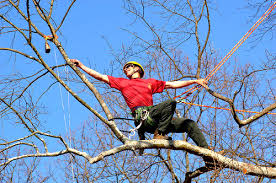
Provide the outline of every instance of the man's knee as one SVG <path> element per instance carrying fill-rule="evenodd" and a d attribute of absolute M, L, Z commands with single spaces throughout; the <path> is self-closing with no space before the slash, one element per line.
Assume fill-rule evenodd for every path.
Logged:
<path fill-rule="evenodd" d="M 168 107 L 169 105 L 171 109 L 173 111 L 175 111 L 176 106 L 177 102 L 175 100 L 171 99 L 166 101 Z"/>
<path fill-rule="evenodd" d="M 192 128 L 197 127 L 197 123 L 194 121 L 190 119 L 185 119 L 183 123 L 185 123 L 183 124 L 187 126 L 187 128 Z"/>
<path fill-rule="evenodd" d="M 173 118 L 172 122 L 173 128 L 174 126 L 173 131 L 176 132 L 184 132 L 188 133 L 192 131 L 196 128 L 197 128 L 197 126 L 196 122 L 190 119 L 180 118 Z"/>
<path fill-rule="evenodd" d="M 170 102 L 172 106 L 176 106 L 177 102 L 175 101 L 177 100 L 171 99 L 168 101 Z"/>

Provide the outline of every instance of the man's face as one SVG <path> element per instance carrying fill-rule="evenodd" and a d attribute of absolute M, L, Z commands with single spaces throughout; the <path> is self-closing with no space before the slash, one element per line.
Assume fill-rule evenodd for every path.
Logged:
<path fill-rule="evenodd" d="M 126 76 L 130 78 L 133 74 L 135 71 L 134 72 L 135 66 L 136 65 L 131 64 L 127 64 L 123 69 L 124 72 Z"/>

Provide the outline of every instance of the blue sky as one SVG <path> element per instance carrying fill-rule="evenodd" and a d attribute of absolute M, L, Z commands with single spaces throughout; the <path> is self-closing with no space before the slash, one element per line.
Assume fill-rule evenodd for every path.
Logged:
<path fill-rule="evenodd" d="M 117 1 L 112 1 L 105 0 L 101 1 L 81 3 L 80 1 L 76 3 L 62 29 L 63 35 L 62 43 L 71 57 L 77 58 L 85 62 L 89 60 L 94 63 L 103 63 L 108 64 L 113 59 L 106 42 L 102 37 L 103 36 L 109 41 L 113 48 L 118 49 L 122 48 L 122 44 L 127 44 L 132 39 L 132 35 L 120 29 L 128 27 L 132 20 L 130 16 L 126 15 L 122 8 L 122 4 Z M 239 40 L 249 29 L 254 24 L 248 21 L 253 13 L 245 9 L 244 1 L 234 0 L 236 1 L 215 1 L 211 8 L 216 8 L 216 11 L 211 11 L 211 25 L 212 23 L 210 42 L 215 49 L 219 51 L 221 55 L 225 55 Z M 250 39 L 245 43 L 240 48 L 234 56 L 241 57 L 241 62 L 258 62 L 264 55 L 264 47 L 268 47 L 272 48 L 273 40 L 269 40 L 269 37 L 265 37 L 264 40 L 253 49 L 251 50 L 252 44 Z M 196 50 L 190 50 L 189 47 L 184 45 L 183 48 L 192 57 L 196 52 Z M 147 34 L 145 30 L 142 26 L 136 26 L 135 29 L 142 34 Z M 255 21 L 258 19 L 252 19 Z"/>

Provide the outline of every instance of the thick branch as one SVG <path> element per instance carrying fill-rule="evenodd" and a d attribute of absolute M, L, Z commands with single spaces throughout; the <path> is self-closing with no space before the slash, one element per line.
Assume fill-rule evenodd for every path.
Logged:
<path fill-rule="evenodd" d="M 276 168 L 260 166 L 258 166 L 251 164 L 240 162 L 223 156 L 213 151 L 190 144 L 187 142 L 179 140 L 175 141 L 159 140 L 145 140 L 141 141 L 127 141 L 124 145 L 102 152 L 98 156 L 88 159 L 90 163 L 95 163 L 101 160 L 105 157 L 127 150 L 132 150 L 140 148 L 147 149 L 154 149 L 158 148 L 167 149 L 180 150 L 184 150 L 190 153 L 201 156 L 207 156 L 212 158 L 217 161 L 220 166 L 225 167 L 245 173 L 251 175 L 258 176 L 262 176 L 270 178 L 276 178 Z"/>
<path fill-rule="evenodd" d="M 184 150 L 190 153 L 201 156 L 207 156 L 212 158 L 222 167 L 229 168 L 250 175 L 267 177 L 268 178 L 276 178 L 276 168 L 260 166 L 255 165 L 241 162 L 225 157 L 213 151 L 193 145 L 181 140 L 174 141 L 160 140 L 144 140 L 142 141 L 127 141 L 124 145 L 105 151 L 101 153 L 96 157 L 92 157 L 88 154 L 86 152 L 82 152 L 75 149 L 69 148 L 65 150 L 60 151 L 51 153 L 46 153 L 28 154 L 11 158 L 4 163 L 0 164 L 0 166 L 5 166 L 11 162 L 19 159 L 31 157 L 50 157 L 63 155 L 68 153 L 72 153 L 76 155 L 81 156 L 87 159 L 91 163 L 95 163 L 102 160 L 104 158 L 126 150 L 145 149 L 154 149 L 158 148 L 167 149 L 180 150 Z M 201 171 L 206 168 L 201 168 L 200 171 Z"/>
<path fill-rule="evenodd" d="M 239 126 L 240 127 L 247 125 L 255 121 L 268 113 L 273 110 L 276 109 L 276 102 L 267 107 L 258 113 L 251 117 L 244 120 L 240 120 L 237 114 L 236 109 L 234 105 L 234 104 L 233 100 L 230 99 L 219 94 L 215 92 L 209 88 L 206 90 L 212 95 L 215 97 L 220 99 L 226 102 L 230 105 L 231 112 L 234 119 Z"/>
<path fill-rule="evenodd" d="M 241 126 L 239 127 L 246 125 L 247 125 L 255 121 L 266 114 L 275 109 L 276 109 L 276 102 L 272 104 L 264 109 L 260 112 L 249 118 L 244 120 L 239 120 L 239 119 L 235 121 Z"/>
<path fill-rule="evenodd" d="M 84 83 L 93 93 L 96 98 L 100 104 L 106 115 L 107 115 L 108 119 L 112 119 L 113 118 L 112 115 L 103 99 L 102 99 L 101 95 L 91 82 L 86 78 L 85 74 L 80 71 L 75 65 L 70 62 L 68 57 L 65 51 L 62 46 L 58 40 L 54 40 L 54 44 L 55 44 L 66 61 L 67 63 L 75 72 L 81 79 Z M 114 121 L 110 121 L 103 118 L 100 118 L 104 123 L 108 125 L 120 141 L 125 142 L 128 138 L 124 135 L 122 133 L 117 127 Z"/>

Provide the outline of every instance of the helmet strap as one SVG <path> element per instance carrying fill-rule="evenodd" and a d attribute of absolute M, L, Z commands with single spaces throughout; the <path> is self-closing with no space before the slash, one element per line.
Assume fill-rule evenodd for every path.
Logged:
<path fill-rule="evenodd" d="M 132 78 L 133 74 L 137 73 L 139 69 L 133 69 L 132 74 L 131 72 L 131 77 L 129 78 Z"/>

